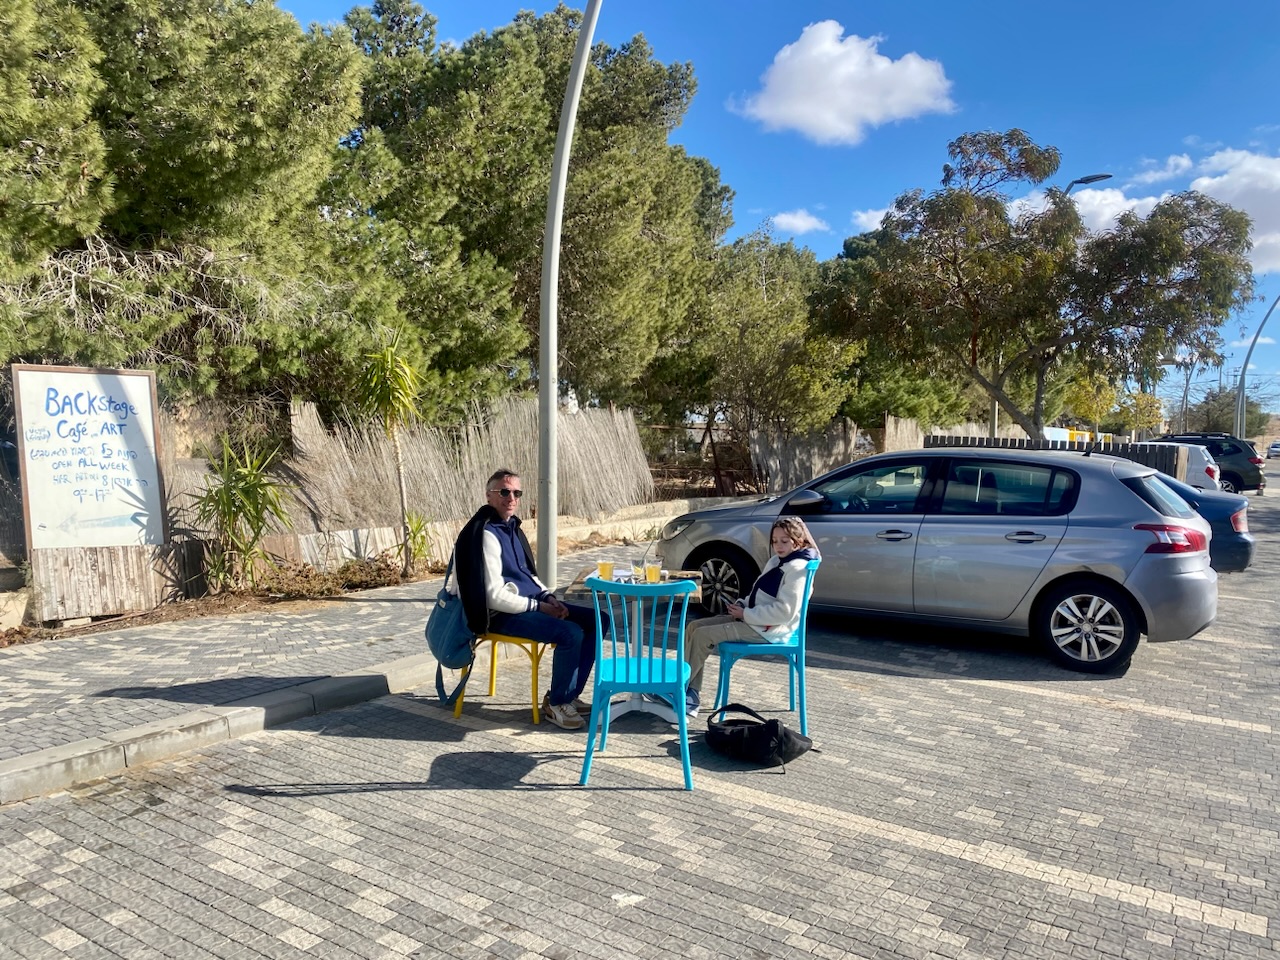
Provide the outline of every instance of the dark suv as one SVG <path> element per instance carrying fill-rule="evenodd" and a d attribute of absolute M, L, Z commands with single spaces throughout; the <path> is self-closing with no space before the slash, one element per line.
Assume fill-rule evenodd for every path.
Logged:
<path fill-rule="evenodd" d="M 1159 440 L 1199 444 L 1205 446 L 1221 470 L 1220 483 L 1223 491 L 1237 493 L 1255 490 L 1261 495 L 1265 487 L 1265 478 L 1262 468 L 1264 462 L 1250 443 L 1225 433 L 1207 433 L 1192 433 L 1165 434 Z"/>

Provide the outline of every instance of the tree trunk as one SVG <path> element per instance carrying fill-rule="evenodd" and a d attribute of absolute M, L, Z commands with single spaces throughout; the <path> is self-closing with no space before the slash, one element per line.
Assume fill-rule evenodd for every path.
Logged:
<path fill-rule="evenodd" d="M 413 563 L 412 546 L 409 533 L 406 483 L 404 474 L 403 455 L 398 430 L 393 424 L 391 431 L 399 493 L 400 514 L 403 549 L 403 558 L 402 577 L 409 578 L 413 570 Z"/>

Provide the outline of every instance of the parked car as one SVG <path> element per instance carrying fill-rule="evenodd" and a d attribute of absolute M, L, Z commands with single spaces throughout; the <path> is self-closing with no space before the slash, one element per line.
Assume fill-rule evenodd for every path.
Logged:
<path fill-rule="evenodd" d="M 1180 443 L 1176 444 L 1187 449 L 1186 482 L 1195 488 L 1216 491 L 1220 490 L 1220 469 L 1206 447 L 1196 443 Z"/>
<path fill-rule="evenodd" d="M 1266 459 L 1270 459 L 1274 457 L 1280 457 L 1280 440 L 1270 442 L 1267 450 Z"/>
<path fill-rule="evenodd" d="M 1244 495 L 1197 489 L 1162 473 L 1159 477 L 1180 496 L 1210 524 L 1212 534 L 1209 548 L 1211 565 L 1218 573 L 1241 572 L 1251 565 L 1256 549 L 1255 539 L 1249 532 L 1247 512 L 1250 503 Z"/>
<path fill-rule="evenodd" d="M 1131 660 L 1142 632 L 1154 641 L 1188 638 L 1211 623 L 1217 612 L 1217 574 L 1209 564 L 1209 524 L 1163 482 L 1155 469 L 1124 459 L 1070 452 L 977 448 L 935 448 L 868 457 L 839 468 L 782 495 L 683 515 L 664 526 L 656 550 L 665 568 L 701 570 L 704 604 L 716 614 L 750 587 L 769 554 L 769 525 L 780 513 L 801 515 L 809 525 L 825 558 L 814 582 L 812 606 L 854 614 L 894 617 L 1031 636 L 1062 666 L 1096 674 L 1120 669 Z"/>
<path fill-rule="evenodd" d="M 1205 446 L 1221 470 L 1219 480 L 1222 491 L 1233 493 L 1242 493 L 1255 489 L 1260 495 L 1265 487 L 1265 477 L 1261 468 L 1263 461 L 1254 448 L 1245 441 L 1226 433 L 1182 433 L 1164 435 L 1158 440 L 1198 444 Z"/>

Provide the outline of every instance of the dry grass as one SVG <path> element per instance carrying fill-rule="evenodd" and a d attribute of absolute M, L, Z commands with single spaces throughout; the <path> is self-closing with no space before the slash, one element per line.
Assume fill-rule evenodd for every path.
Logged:
<path fill-rule="evenodd" d="M 455 431 L 414 426 L 401 432 L 409 507 L 430 521 L 464 520 L 481 504 L 485 480 L 500 466 L 520 472 L 525 492 L 520 513 L 530 518 L 538 512 L 538 417 L 534 399 L 507 400 L 484 412 L 477 411 L 468 425 Z M 399 524 L 393 446 L 378 428 L 350 424 L 329 432 L 309 405 L 297 405 L 294 410 L 293 425 L 296 457 L 287 467 L 296 502 L 291 511 L 297 532 Z M 590 518 L 606 516 L 623 507 L 652 500 L 653 484 L 632 413 L 593 409 L 560 414 L 558 513 Z"/>

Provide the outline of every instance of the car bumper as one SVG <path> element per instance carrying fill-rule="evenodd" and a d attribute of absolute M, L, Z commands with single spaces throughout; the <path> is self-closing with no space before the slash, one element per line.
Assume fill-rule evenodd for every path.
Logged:
<path fill-rule="evenodd" d="M 1248 533 L 1233 536 L 1229 538 L 1215 536 L 1211 543 L 1211 563 L 1214 569 L 1220 573 L 1240 572 L 1251 566 L 1256 550 L 1256 539 Z"/>
<path fill-rule="evenodd" d="M 1140 564 L 1125 584 L 1143 607 L 1147 623 L 1147 636 L 1150 641 L 1159 642 L 1187 639 L 1209 626 L 1216 617 L 1218 595 L 1216 570 L 1200 561 L 1195 563 L 1180 561 L 1178 570 L 1171 574 L 1168 568 L 1160 563 Z"/>

